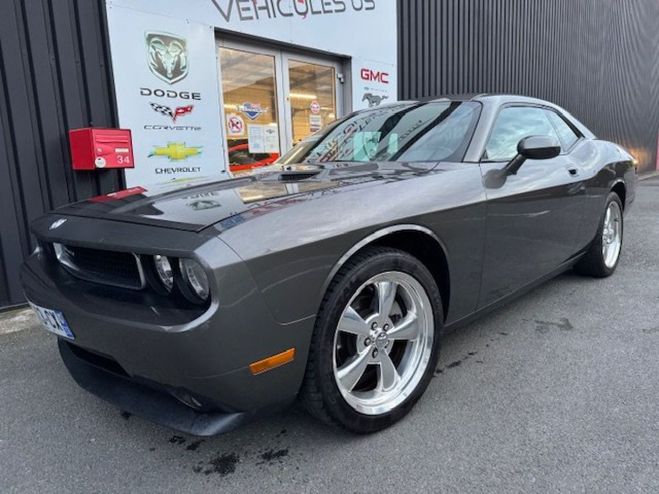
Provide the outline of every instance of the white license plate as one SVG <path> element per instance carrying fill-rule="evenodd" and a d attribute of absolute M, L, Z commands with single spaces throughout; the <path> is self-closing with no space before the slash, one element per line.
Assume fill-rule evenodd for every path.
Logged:
<path fill-rule="evenodd" d="M 37 315 L 45 329 L 57 335 L 73 340 L 75 337 L 68 324 L 62 312 L 60 311 L 44 308 L 30 302 L 30 305 Z"/>

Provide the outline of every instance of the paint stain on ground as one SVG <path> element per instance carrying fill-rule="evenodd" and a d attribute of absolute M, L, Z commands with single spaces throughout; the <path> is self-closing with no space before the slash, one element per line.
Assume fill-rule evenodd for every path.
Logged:
<path fill-rule="evenodd" d="M 132 415 L 133 414 L 127 411 L 121 411 L 120 416 L 125 420 L 129 420 Z"/>
<path fill-rule="evenodd" d="M 466 354 L 462 359 L 452 362 L 448 364 L 443 368 L 437 368 L 435 371 L 434 376 L 441 374 L 445 370 L 446 370 L 460 366 L 464 362 L 479 353 L 475 351 L 471 351 Z"/>
<path fill-rule="evenodd" d="M 187 445 L 186 450 L 195 451 L 199 448 L 199 446 L 204 442 L 203 438 L 202 440 L 198 440 L 190 443 L 190 444 Z"/>
<path fill-rule="evenodd" d="M 217 474 L 223 477 L 236 471 L 236 466 L 240 461 L 240 457 L 235 452 L 219 455 L 206 462 L 200 462 L 192 468 L 195 473 L 202 473 L 206 475 Z"/>
<path fill-rule="evenodd" d="M 272 463 L 276 461 L 281 462 L 282 458 L 286 457 L 289 453 L 289 449 L 278 449 L 280 450 L 269 449 L 261 454 L 260 457 L 262 461 L 256 464 L 258 465 L 266 463 Z"/>
<path fill-rule="evenodd" d="M 186 442 L 186 439 L 183 437 L 178 435 L 174 435 L 169 439 L 169 443 L 176 444 L 182 444 Z"/>
<path fill-rule="evenodd" d="M 154 447 L 150 447 L 149 450 L 151 452 L 155 451 L 157 449 Z"/>
<path fill-rule="evenodd" d="M 447 364 L 444 368 L 435 368 L 434 376 L 441 374 L 446 370 L 457 367 L 461 366 L 465 362 L 471 358 L 476 356 L 479 353 L 476 351 L 469 351 L 465 356 L 458 360 Z M 490 348 L 490 343 L 495 343 L 500 341 L 502 336 L 504 337 L 510 335 L 510 333 L 504 331 L 500 331 L 495 335 L 489 338 L 489 343 L 485 343 L 485 348 Z M 562 319 L 561 327 L 566 324 L 570 326 L 563 329 L 572 329 L 572 325 L 570 323 L 567 319 Z M 480 360 L 475 360 L 475 362 L 482 365 L 485 361 L 478 359 Z M 560 324 L 558 323 L 549 323 L 552 324 Z M 537 324 L 540 321 L 536 321 Z"/>
<path fill-rule="evenodd" d="M 557 329 L 561 331 L 570 331 L 575 328 L 567 318 L 560 318 L 559 322 L 553 321 L 539 320 L 535 320 L 536 327 L 535 328 L 539 333 L 544 334 L 553 329 Z"/>

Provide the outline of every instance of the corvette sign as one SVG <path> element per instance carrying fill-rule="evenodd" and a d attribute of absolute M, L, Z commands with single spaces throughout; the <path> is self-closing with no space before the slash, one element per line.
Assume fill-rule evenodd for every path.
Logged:
<path fill-rule="evenodd" d="M 212 28 L 196 23 L 188 23 L 185 19 L 150 14 L 115 5 L 108 9 L 108 18 L 112 47 L 111 51 L 120 127 L 132 129 L 136 167 L 125 171 L 127 187 L 144 186 L 200 176 L 221 177 L 224 171 L 220 121 L 218 117 L 219 93 L 214 52 L 214 34 Z"/>

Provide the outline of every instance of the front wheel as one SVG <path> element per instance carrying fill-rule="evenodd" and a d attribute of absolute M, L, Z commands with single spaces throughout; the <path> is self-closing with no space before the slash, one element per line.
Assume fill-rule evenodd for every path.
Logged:
<path fill-rule="evenodd" d="M 421 262 L 405 252 L 388 248 L 372 248 L 351 259 L 340 271 L 330 286 L 322 304 L 314 332 L 302 395 L 308 410 L 323 421 L 340 426 L 357 433 L 373 432 L 389 426 L 404 416 L 424 392 L 437 364 L 442 321 L 442 306 L 440 293 L 431 274 Z"/>
<path fill-rule="evenodd" d="M 617 267 L 621 251 L 623 238 L 623 207 L 619 196 L 612 191 L 607 198 L 605 209 L 595 238 L 588 251 L 575 267 L 576 271 L 581 274 L 597 277 L 606 277 L 611 275 Z"/>

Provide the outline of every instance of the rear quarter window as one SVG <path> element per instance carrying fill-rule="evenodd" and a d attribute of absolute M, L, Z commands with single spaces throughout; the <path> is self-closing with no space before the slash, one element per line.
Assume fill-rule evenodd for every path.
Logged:
<path fill-rule="evenodd" d="M 547 111 L 548 117 L 555 129 L 561 144 L 563 151 L 569 150 L 580 137 L 568 124 L 563 118 L 553 111 Z"/>

